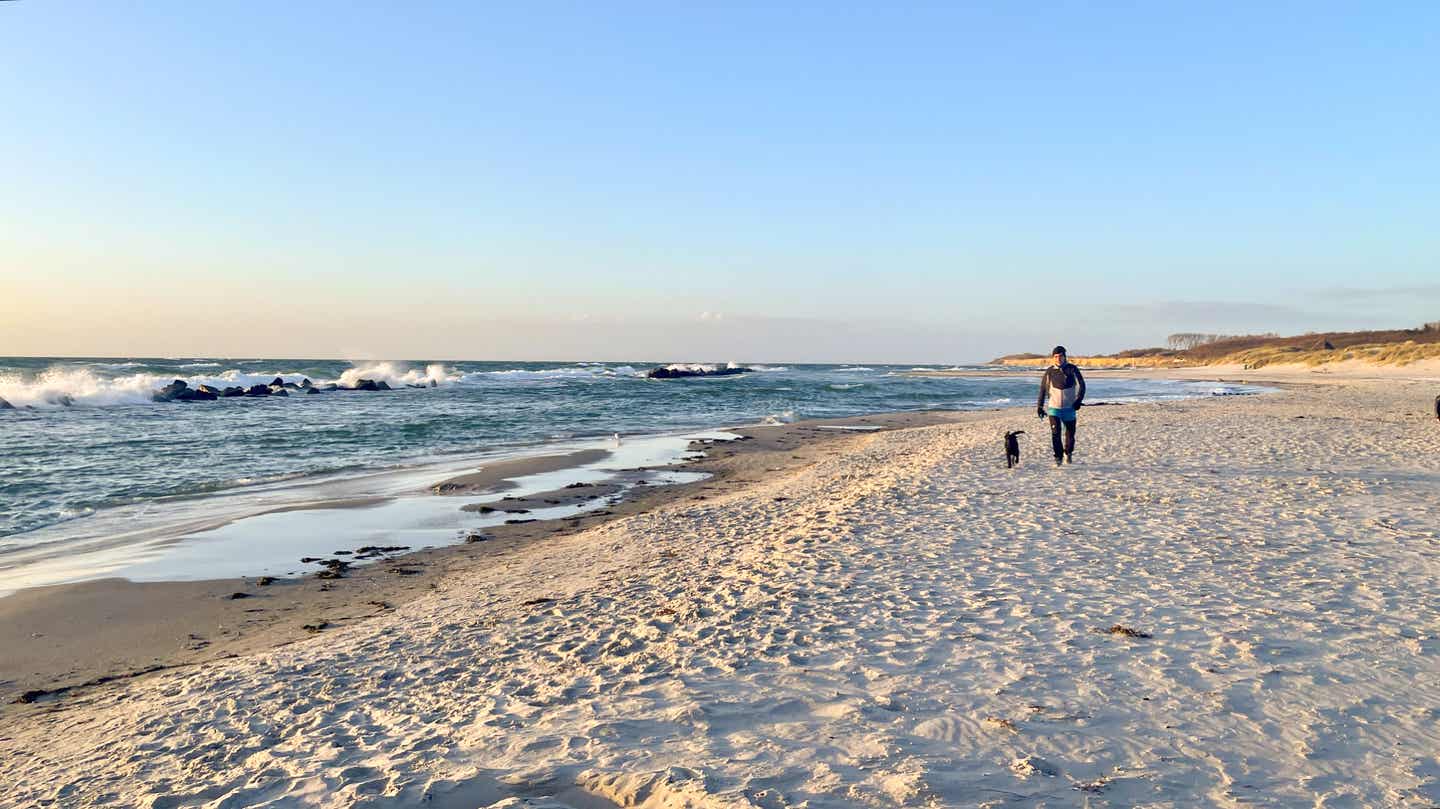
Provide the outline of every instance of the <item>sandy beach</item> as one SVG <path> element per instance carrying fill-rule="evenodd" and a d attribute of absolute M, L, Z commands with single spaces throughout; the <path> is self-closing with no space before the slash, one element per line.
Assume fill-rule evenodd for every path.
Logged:
<path fill-rule="evenodd" d="M 1440 534 L 1435 518 L 1440 430 L 1429 410 L 1438 386 L 1425 371 L 1331 376 L 1269 394 L 1082 409 L 1076 465 L 1056 469 L 1034 412 L 1023 408 L 797 446 L 773 444 L 795 463 L 759 462 L 697 491 L 493 551 L 484 564 L 448 563 L 405 598 L 284 645 L 259 644 L 176 668 L 9 708 L 0 717 L 1 806 L 648 807 L 1051 806 L 1427 806 L 1440 804 Z M 1005 470 L 1000 434 L 1024 428 L 1022 466 Z"/>
<path fill-rule="evenodd" d="M 72 702 L 87 687 L 264 650 L 310 638 L 315 626 L 339 627 L 365 621 L 433 590 L 447 577 L 524 550 L 534 542 L 578 532 L 679 500 L 698 500 L 811 464 L 857 438 L 854 428 L 889 430 L 973 418 L 975 414 L 926 411 L 735 428 L 740 440 L 695 446 L 704 456 L 675 466 L 631 470 L 618 476 L 634 482 L 670 470 L 709 476 L 693 485 L 629 485 L 621 493 L 608 483 L 514 497 L 514 480 L 541 473 L 564 473 L 608 453 L 595 450 L 526 456 L 489 462 L 476 470 L 433 481 L 433 487 L 453 509 L 478 510 L 467 495 L 490 492 L 489 500 L 508 522 L 482 529 L 483 541 L 388 553 L 333 580 L 310 575 L 266 581 L 255 576 L 179 581 L 134 582 L 116 577 L 28 589 L 0 598 L 0 690 L 0 721 L 29 701 L 63 695 Z M 529 519 L 552 503 L 575 502 L 604 496 L 604 505 L 559 519 Z M 266 509 L 267 515 L 298 511 L 288 506 Z M 333 509 L 348 504 L 323 501 L 315 505 Z M 331 557 L 354 561 L 354 555 Z"/>

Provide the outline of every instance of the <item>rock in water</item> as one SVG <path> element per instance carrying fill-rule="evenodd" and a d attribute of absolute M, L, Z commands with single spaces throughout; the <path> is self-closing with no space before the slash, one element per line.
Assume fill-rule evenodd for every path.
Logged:
<path fill-rule="evenodd" d="M 10 403 L 2 397 L 0 397 L 0 410 L 12 410 L 16 408 Z"/>
<path fill-rule="evenodd" d="M 271 395 L 271 388 L 262 384 L 257 384 L 250 387 L 246 392 L 246 396 L 267 396 Z"/>
<path fill-rule="evenodd" d="M 223 397 L 237 397 L 246 395 L 246 392 L 245 388 L 237 386 L 233 386 L 231 387 L 226 387 L 223 392 Z"/>
<path fill-rule="evenodd" d="M 176 379 L 169 384 L 156 391 L 152 396 L 153 400 L 158 402 L 181 401 L 208 401 L 218 399 L 221 392 L 204 384 L 195 389 L 190 388 L 184 380 Z"/>
<path fill-rule="evenodd" d="M 268 384 L 272 387 L 283 387 L 285 383 L 282 377 L 277 376 Z"/>
<path fill-rule="evenodd" d="M 742 374 L 752 372 L 753 369 L 746 367 L 724 367 L 706 368 L 702 366 L 682 367 L 665 366 L 653 369 L 646 373 L 646 377 L 654 379 L 669 379 L 695 377 L 726 376 Z"/>
<path fill-rule="evenodd" d="M 180 397 L 180 395 L 188 390 L 188 383 L 183 380 L 175 379 L 170 383 L 159 389 L 152 394 L 152 399 L 157 402 L 172 401 Z"/>
<path fill-rule="evenodd" d="M 392 389 L 386 381 L 381 380 L 376 383 L 376 389 L 379 390 L 387 391 Z"/>

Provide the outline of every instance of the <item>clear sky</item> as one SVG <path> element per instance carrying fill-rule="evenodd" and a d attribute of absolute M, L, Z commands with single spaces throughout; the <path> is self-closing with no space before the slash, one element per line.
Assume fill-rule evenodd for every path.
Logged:
<path fill-rule="evenodd" d="M 1409 326 L 1440 318 L 1440 3 L 1034 3 L 834 4 L 536 3 L 12 0 L 0 9 L 0 354 L 210 355 L 537 359 L 967 361 L 1064 342 L 1077 353 L 1158 344 L 1172 331 L 1282 331 Z"/>

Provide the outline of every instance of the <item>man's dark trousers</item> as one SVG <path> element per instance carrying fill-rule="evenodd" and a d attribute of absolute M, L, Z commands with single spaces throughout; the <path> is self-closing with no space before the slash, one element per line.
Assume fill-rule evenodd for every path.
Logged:
<path fill-rule="evenodd" d="M 1052 445 L 1057 462 L 1062 458 L 1062 453 L 1067 456 L 1073 452 L 1077 422 L 1074 418 L 1064 422 L 1059 416 L 1048 416 L 1049 423 L 1052 434 Z M 1062 446 L 1061 427 L 1063 423 L 1064 429 L 1064 438 Z"/>

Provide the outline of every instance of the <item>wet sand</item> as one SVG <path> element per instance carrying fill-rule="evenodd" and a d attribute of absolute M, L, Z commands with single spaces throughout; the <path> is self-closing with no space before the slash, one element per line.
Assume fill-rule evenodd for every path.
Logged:
<path fill-rule="evenodd" d="M 349 569 L 341 579 L 279 578 L 263 586 L 257 578 L 141 583 L 111 579 L 28 589 L 0 599 L 0 695 L 0 716 L 76 703 L 92 687 L 164 670 L 188 667 L 286 645 L 312 637 L 318 625 L 330 629 L 365 621 L 435 590 L 446 577 L 479 566 L 498 564 L 534 543 L 579 532 L 680 499 L 700 500 L 806 466 L 843 450 L 841 445 L 858 439 L 857 433 L 823 428 L 835 424 L 897 429 L 976 417 L 973 413 L 928 412 L 888 414 L 736 429 L 743 440 L 694 446 L 707 454 L 705 459 L 670 468 L 712 475 L 696 484 L 633 487 L 623 500 L 569 519 L 528 521 L 525 511 L 616 494 L 615 486 L 594 485 L 501 500 L 486 507 L 515 512 L 515 523 L 484 529 L 485 540 L 413 552 L 384 554 L 379 562 Z M 505 491 L 509 479 L 571 468 L 603 458 L 604 450 L 587 451 L 500 461 L 468 474 L 437 482 L 433 489 L 452 495 Z M 647 472 L 635 469 L 630 477 L 643 480 Z M 16 703 L 27 694 L 32 703 Z"/>

